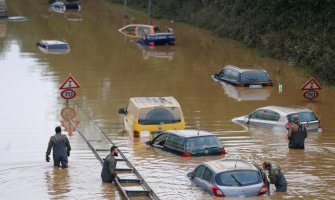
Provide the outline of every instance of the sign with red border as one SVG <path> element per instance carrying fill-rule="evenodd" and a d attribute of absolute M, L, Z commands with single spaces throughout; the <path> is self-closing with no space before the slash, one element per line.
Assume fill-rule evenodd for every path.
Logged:
<path fill-rule="evenodd" d="M 307 99 L 316 99 L 314 98 L 318 97 L 318 92 L 314 90 L 308 90 L 304 92 L 303 96 Z"/>
<path fill-rule="evenodd" d="M 61 97 L 65 99 L 71 99 L 75 97 L 76 96 L 76 92 L 74 90 L 70 89 L 66 89 L 61 92 Z"/>
<path fill-rule="evenodd" d="M 61 114 L 62 118 L 66 120 L 71 119 L 73 119 L 76 115 L 76 111 L 72 108 L 71 108 L 67 107 L 69 108 L 64 108 L 61 110 Z"/>
<path fill-rule="evenodd" d="M 306 82 L 301 88 L 301 90 L 320 90 L 322 89 L 319 83 L 313 78 L 312 78 Z"/>
<path fill-rule="evenodd" d="M 59 89 L 69 89 L 80 88 L 80 87 L 79 83 L 75 80 L 73 76 L 70 74 L 67 78 L 63 83 Z"/>

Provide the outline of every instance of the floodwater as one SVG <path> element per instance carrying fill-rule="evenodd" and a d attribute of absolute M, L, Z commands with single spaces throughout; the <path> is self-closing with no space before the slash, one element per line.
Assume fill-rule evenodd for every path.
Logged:
<path fill-rule="evenodd" d="M 199 162 L 223 158 L 243 159 L 260 164 L 266 159 L 280 165 L 288 181 L 288 193 L 252 198 L 253 199 L 335 199 L 335 171 L 334 167 L 335 157 L 335 114 L 335 88 L 323 86 L 316 100 L 311 102 L 304 99 L 300 88 L 309 78 L 303 72 L 284 61 L 261 57 L 255 52 L 234 41 L 217 38 L 209 33 L 184 24 L 155 20 L 119 5 L 111 5 L 101 0 L 84 0 L 80 11 L 68 11 L 61 13 L 50 11 L 45 0 L 24 1 L 12 0 L 6 2 L 11 16 L 27 16 L 31 20 L 23 22 L 0 22 L 0 122 L 0 199 L 122 199 L 121 194 L 113 184 L 103 184 L 100 179 L 101 166 L 78 132 L 74 131 L 61 113 L 66 106 L 75 110 L 71 117 L 88 139 L 98 139 L 102 137 L 97 128 L 102 128 L 127 156 L 158 196 L 162 199 L 211 199 L 212 197 L 192 184 L 186 176 Z M 174 96 L 182 106 L 188 128 L 208 130 L 217 134 L 226 148 L 227 154 L 223 156 L 185 158 L 148 147 L 144 144 L 130 141 L 123 130 L 122 119 L 117 112 L 118 108 L 126 106 L 129 98 L 137 96 Z M 260 129 L 246 129 L 231 122 L 232 118 L 246 114 L 259 107 L 268 105 L 287 105 L 306 106 L 315 110 L 322 122 L 323 133 L 310 133 L 306 141 L 306 150 L 287 150 L 287 135 Z M 272 88 L 253 90 L 237 88 L 215 82 L 209 76 L 229 64 L 240 66 L 258 65 L 268 70 L 275 83 Z M 128 39 L 116 30 L 129 23 L 144 23 L 157 24 L 164 29 L 170 26 L 174 28 L 177 38 L 175 47 L 147 48 L 139 47 L 134 39 Z M 54 132 L 55 126 L 60 124 L 67 128 L 72 148 L 69 168 L 64 170 L 52 167 L 52 163 L 45 163 L 45 154 L 49 138 Z M 35 45 L 40 39 L 63 39 L 69 42 L 71 50 L 66 54 L 44 54 Z M 61 97 L 59 88 L 70 72 L 82 87 L 76 90 L 77 96 L 67 104 Z M 280 94 L 277 85 L 279 82 L 283 83 L 283 90 Z"/>

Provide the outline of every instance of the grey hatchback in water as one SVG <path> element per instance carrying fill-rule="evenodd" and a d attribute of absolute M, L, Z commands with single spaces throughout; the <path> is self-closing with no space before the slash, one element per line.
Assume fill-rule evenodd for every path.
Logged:
<path fill-rule="evenodd" d="M 292 122 L 292 118 L 295 114 L 299 116 L 299 123 L 304 125 L 308 131 L 318 132 L 322 132 L 320 121 L 314 112 L 306 108 L 293 107 L 281 106 L 265 106 L 267 107 L 262 107 L 255 110 L 249 114 L 244 116 L 233 118 L 232 121 L 239 124 L 245 125 L 249 125 L 267 127 L 278 130 L 280 129 L 284 131 L 287 131 L 286 127 Z"/>
<path fill-rule="evenodd" d="M 217 155 L 224 154 L 226 153 L 224 148 L 217 137 L 213 134 L 206 131 L 194 130 L 171 130 L 169 131 L 164 131 L 151 140 L 147 142 L 147 144 L 157 148 L 177 154 L 186 157 L 194 156 Z"/>
<path fill-rule="evenodd" d="M 221 159 L 202 163 L 195 168 L 195 170 L 187 174 L 188 178 L 199 187 L 214 196 L 220 197 L 233 196 L 237 197 L 258 196 L 266 194 L 268 192 L 268 188 L 265 183 L 267 179 L 265 174 L 260 167 L 257 166 L 246 161 L 238 160 Z"/>

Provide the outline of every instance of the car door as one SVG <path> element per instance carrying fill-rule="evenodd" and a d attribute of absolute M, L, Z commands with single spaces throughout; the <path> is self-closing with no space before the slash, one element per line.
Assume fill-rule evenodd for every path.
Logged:
<path fill-rule="evenodd" d="M 166 141 L 164 145 L 163 149 L 170 152 L 180 155 L 183 153 L 184 149 L 183 150 L 184 144 L 184 139 L 178 136 L 173 134 L 169 134 L 169 136 Z"/>
<path fill-rule="evenodd" d="M 273 111 L 264 109 L 260 109 L 262 110 L 257 110 L 249 116 L 249 123 L 255 125 L 259 126 L 272 127 L 277 124 L 280 118 L 280 115 L 277 113 Z"/>
<path fill-rule="evenodd" d="M 201 165 L 194 170 L 194 175 L 192 179 L 193 182 L 199 187 L 209 193 L 212 194 L 211 187 L 212 174 L 213 174 L 211 170 L 205 166 L 203 165 Z"/>

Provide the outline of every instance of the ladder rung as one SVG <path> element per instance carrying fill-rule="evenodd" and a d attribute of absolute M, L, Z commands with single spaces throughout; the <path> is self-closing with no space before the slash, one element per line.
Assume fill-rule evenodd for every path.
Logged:
<path fill-rule="evenodd" d="M 97 151 L 110 151 L 110 149 L 94 149 Z"/>
<path fill-rule="evenodd" d="M 126 192 L 127 196 L 142 196 L 147 195 L 151 192 L 150 191 L 146 190 L 123 190 Z"/>
<path fill-rule="evenodd" d="M 140 179 L 136 178 L 120 178 L 117 180 L 121 183 L 131 182 L 134 183 L 139 183 L 142 181 Z"/>
<path fill-rule="evenodd" d="M 131 168 L 116 168 L 115 171 L 133 171 L 133 169 Z"/>

